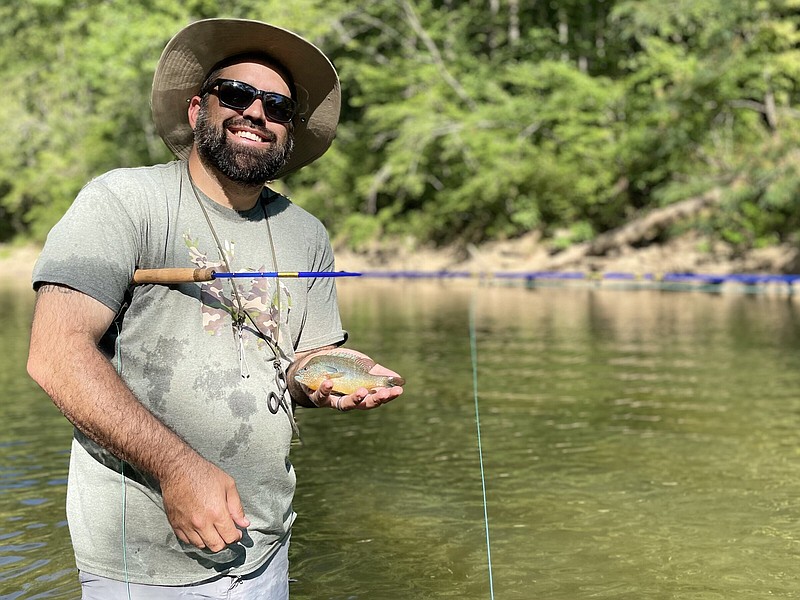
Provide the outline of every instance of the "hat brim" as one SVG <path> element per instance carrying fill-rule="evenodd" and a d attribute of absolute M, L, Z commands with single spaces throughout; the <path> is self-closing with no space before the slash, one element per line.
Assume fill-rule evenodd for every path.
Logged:
<path fill-rule="evenodd" d="M 335 136 L 341 105 L 340 83 L 335 68 L 321 50 L 293 32 L 258 21 L 238 19 L 208 19 L 194 22 L 179 31 L 169 42 L 162 53 L 154 75 L 151 99 L 151 106 L 156 129 L 167 146 L 180 158 L 188 158 L 194 139 L 193 131 L 188 120 L 188 100 L 197 95 L 205 78 L 213 67 L 222 60 L 241 54 L 262 53 L 276 60 L 288 73 L 297 87 L 307 92 L 307 98 L 301 98 L 302 119 L 295 119 L 294 128 L 295 147 L 289 161 L 276 175 L 276 180 L 314 161 L 327 151 Z"/>

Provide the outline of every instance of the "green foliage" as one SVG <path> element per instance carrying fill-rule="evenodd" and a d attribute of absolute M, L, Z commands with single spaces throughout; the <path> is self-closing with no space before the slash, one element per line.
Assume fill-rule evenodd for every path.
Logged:
<path fill-rule="evenodd" d="M 22 236 L 41 240 L 87 180 L 111 168 L 170 160 L 170 154 L 152 129 L 148 90 L 156 62 L 169 37 L 190 20 L 215 16 L 253 17 L 298 31 L 324 49 L 340 71 L 344 102 L 337 142 L 323 158 L 278 185 L 298 203 L 319 216 L 335 236 L 356 248 L 382 236 L 411 237 L 421 243 L 479 242 L 541 230 L 559 248 L 620 225 L 639 212 L 721 187 L 725 192 L 721 207 L 696 225 L 743 248 L 796 238 L 800 228 L 800 178 L 797 150 L 800 134 L 796 105 L 800 91 L 800 2 L 796 0 L 564 0 L 559 3 L 468 0 L 371 0 L 356 7 L 343 1 L 167 0 L 101 1 L 33 0 L 20 6 L 0 6 L 0 63 L 8 93 L 0 119 L 12 142 L 0 148 L 0 241 Z"/>

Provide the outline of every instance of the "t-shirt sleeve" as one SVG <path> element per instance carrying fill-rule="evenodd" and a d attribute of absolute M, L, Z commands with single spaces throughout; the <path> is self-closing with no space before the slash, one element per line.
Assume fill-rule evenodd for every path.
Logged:
<path fill-rule="evenodd" d="M 66 213 L 50 232 L 32 273 L 32 282 L 35 289 L 45 282 L 65 285 L 92 297 L 116 312 L 121 308 L 125 292 L 130 284 L 139 254 L 140 238 L 135 218 L 132 217 L 131 208 L 109 187 L 102 181 L 94 180 L 84 187 Z"/>

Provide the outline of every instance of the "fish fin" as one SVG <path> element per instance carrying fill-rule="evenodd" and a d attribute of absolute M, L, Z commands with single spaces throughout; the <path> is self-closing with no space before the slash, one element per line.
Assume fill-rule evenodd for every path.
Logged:
<path fill-rule="evenodd" d="M 326 355 L 339 357 L 345 359 L 354 363 L 368 372 L 375 366 L 376 362 L 367 357 L 360 357 L 350 352 L 337 350 L 332 350 Z"/>
<path fill-rule="evenodd" d="M 327 379 L 334 379 L 343 377 L 346 374 L 339 372 L 326 372 L 323 376 Z"/>
<path fill-rule="evenodd" d="M 399 376 L 390 376 L 388 379 L 388 383 L 392 386 L 402 386 L 406 383 L 405 382 L 404 378 Z"/>

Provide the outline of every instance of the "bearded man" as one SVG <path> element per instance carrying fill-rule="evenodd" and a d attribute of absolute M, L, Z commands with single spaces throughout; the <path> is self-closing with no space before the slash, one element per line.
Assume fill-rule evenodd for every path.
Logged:
<path fill-rule="evenodd" d="M 293 374 L 315 355 L 350 353 L 368 366 L 372 361 L 357 351 L 341 348 L 345 341 L 332 278 L 285 279 L 256 277 L 134 285 L 135 275 L 145 270 L 184 267 L 232 272 L 333 271 L 334 260 L 327 233 L 320 221 L 265 185 L 318 159 L 332 143 L 339 115 L 340 91 L 337 73 L 322 51 L 292 32 L 256 21 L 212 18 L 185 26 L 165 47 L 153 78 L 152 107 L 156 129 L 179 160 L 149 167 L 113 170 L 89 182 L 50 234 L 33 273 L 37 297 L 27 370 L 75 427 L 68 484 L 67 513 L 84 600 L 124 598 L 288 598 L 288 544 L 295 516 L 291 503 L 296 481 L 288 452 L 295 425 L 292 406 L 325 407 L 342 411 L 374 409 L 402 394 L 399 386 L 337 394 L 326 380 L 314 391 L 296 382 Z M 373 373 L 398 375 L 374 364 Z"/>

